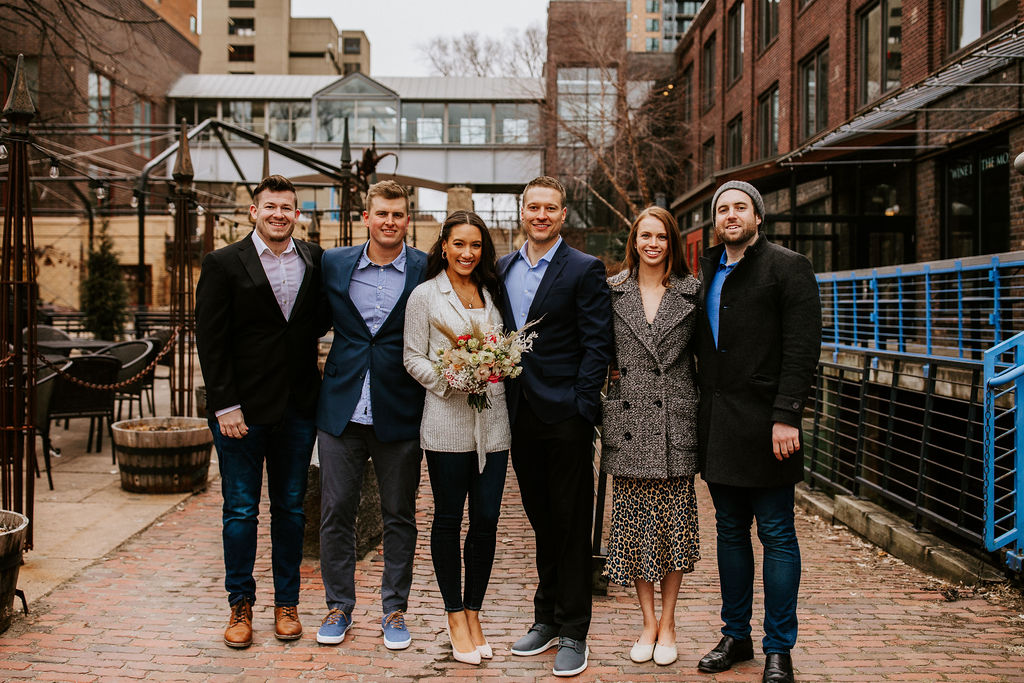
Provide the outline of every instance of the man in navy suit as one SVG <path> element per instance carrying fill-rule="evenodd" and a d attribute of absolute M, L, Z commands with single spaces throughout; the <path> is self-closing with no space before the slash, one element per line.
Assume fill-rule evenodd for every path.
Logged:
<path fill-rule="evenodd" d="M 271 535 L 276 637 L 285 641 L 301 637 L 302 629 L 297 610 L 305 517 L 303 509 L 308 469 L 315 437 L 314 417 L 320 380 L 317 340 L 327 329 L 321 294 L 321 247 L 291 237 L 299 213 L 294 185 L 285 178 L 274 174 L 257 185 L 250 213 L 256 228 L 245 238 L 205 256 L 196 292 L 196 339 L 206 388 L 209 422 L 218 454 L 223 496 L 223 542 L 226 579 L 231 615 L 223 640 L 229 647 L 244 648 L 252 643 L 252 605 L 255 600 L 253 569 L 256 555 L 258 515 L 265 461 L 271 510 Z"/>
<path fill-rule="evenodd" d="M 545 175 L 529 182 L 523 191 L 521 218 L 527 240 L 521 249 L 500 259 L 498 272 L 505 286 L 503 311 L 506 328 L 520 328 L 530 320 L 537 335 L 532 352 L 523 356 L 523 375 L 507 384 L 507 400 L 512 428 L 512 462 L 519 482 L 523 504 L 535 534 L 539 584 L 534 597 L 535 623 L 512 647 L 513 655 L 534 656 L 558 644 L 553 673 L 559 676 L 575 676 L 587 667 L 586 638 L 591 620 L 591 534 L 593 510 L 592 431 L 600 419 L 600 391 L 606 375 L 612 350 L 610 297 L 603 262 L 568 246 L 559 234 L 567 213 L 564 186 L 556 179 Z"/>
<path fill-rule="evenodd" d="M 334 339 L 325 367 L 317 414 L 321 485 L 320 558 L 328 611 L 316 636 L 319 644 L 340 644 L 351 623 L 355 599 L 355 522 L 366 461 L 372 459 L 379 489 L 383 522 L 382 631 L 387 649 L 406 649 L 411 641 L 405 622 L 417 534 L 414 508 L 420 474 L 419 430 L 425 390 L 406 372 L 403 362 L 403 338 L 405 307 L 409 294 L 422 281 L 427 255 L 404 244 L 409 218 L 407 193 L 402 186 L 388 179 L 368 188 L 363 215 L 370 236 L 366 245 L 329 249 L 323 257 L 323 283 L 334 327 Z"/>

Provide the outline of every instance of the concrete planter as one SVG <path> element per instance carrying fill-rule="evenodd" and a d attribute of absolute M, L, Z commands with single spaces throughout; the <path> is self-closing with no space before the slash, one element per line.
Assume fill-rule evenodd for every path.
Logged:
<path fill-rule="evenodd" d="M 10 627 L 14 612 L 13 605 L 22 558 L 22 554 L 29 521 L 26 516 L 16 512 L 0 510 L 0 634 Z M 24 595 L 22 599 L 24 605 Z"/>
<path fill-rule="evenodd" d="M 141 493 L 196 493 L 206 489 L 213 438 L 205 419 L 195 418 L 170 417 L 166 418 L 142 418 L 117 422 L 112 425 L 114 447 L 120 472 L 122 488 L 127 491 Z"/>

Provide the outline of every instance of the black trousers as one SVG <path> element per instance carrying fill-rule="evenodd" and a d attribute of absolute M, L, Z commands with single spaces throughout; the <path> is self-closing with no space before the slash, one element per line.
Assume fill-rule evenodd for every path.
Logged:
<path fill-rule="evenodd" d="M 594 498 L 592 443 L 593 426 L 578 416 L 553 424 L 542 423 L 526 401 L 520 400 L 516 421 L 512 426 L 512 462 L 519 484 L 524 508 L 536 537 L 536 563 L 539 582 L 534 599 L 536 622 L 558 626 L 562 637 L 585 639 L 589 629 L 592 608 L 591 587 L 592 548 L 591 544 Z"/>

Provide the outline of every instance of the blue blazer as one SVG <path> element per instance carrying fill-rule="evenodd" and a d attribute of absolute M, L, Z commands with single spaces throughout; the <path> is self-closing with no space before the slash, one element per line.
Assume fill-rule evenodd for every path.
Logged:
<path fill-rule="evenodd" d="M 612 355 L 612 314 L 605 267 L 600 260 L 570 247 L 563 241 L 548 266 L 528 313 L 527 321 L 540 320 L 530 329 L 537 332 L 532 351 L 522 357 L 523 372 L 517 379 L 506 382 L 506 398 L 511 422 L 516 419 L 520 397 L 525 395 L 536 415 L 545 423 L 552 424 L 578 415 L 596 426 L 600 421 L 600 394 Z M 503 284 L 514 259 L 523 258 L 517 251 L 500 258 L 498 265 L 499 276 Z M 516 324 L 506 286 L 501 307 L 506 326 L 511 329 Z"/>
<path fill-rule="evenodd" d="M 317 428 L 336 436 L 340 435 L 347 425 L 358 403 L 366 373 L 371 372 L 370 388 L 374 427 L 377 438 L 384 442 L 418 439 L 425 392 L 422 386 L 406 372 L 403 362 L 403 335 L 406 303 L 411 292 L 422 281 L 426 265 L 426 254 L 407 246 L 404 290 L 393 309 L 376 334 L 372 335 L 350 296 L 349 289 L 353 273 L 363 252 L 364 245 L 329 249 L 324 254 L 322 263 L 323 287 L 330 310 L 334 332 L 334 339 L 325 365 L 317 412 Z"/>

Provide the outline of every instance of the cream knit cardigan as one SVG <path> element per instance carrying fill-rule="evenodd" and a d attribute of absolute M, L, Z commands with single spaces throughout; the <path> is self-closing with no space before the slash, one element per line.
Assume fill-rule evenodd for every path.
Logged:
<path fill-rule="evenodd" d="M 404 334 L 404 364 L 409 374 L 427 389 L 420 430 L 421 447 L 426 450 L 455 453 L 477 452 L 480 472 L 486 463 L 486 453 L 510 449 L 511 436 L 503 384 L 499 382 L 488 386 L 491 407 L 479 413 L 467 403 L 467 394 L 451 389 L 444 378 L 435 373 L 434 364 L 438 357 L 437 350 L 450 348 L 450 341 L 435 325 L 438 321 L 456 334 L 468 333 L 471 328 L 471 312 L 465 308 L 454 290 L 446 273 L 442 271 L 435 277 L 421 284 L 411 293 L 406 306 Z M 486 326 L 500 326 L 503 321 L 486 288 L 483 292 Z"/>

